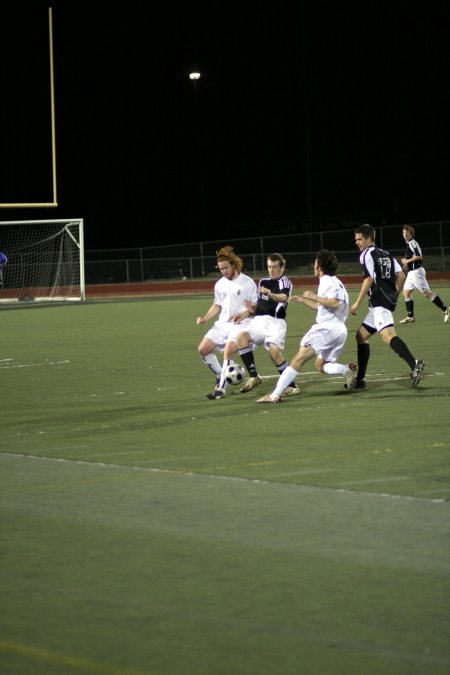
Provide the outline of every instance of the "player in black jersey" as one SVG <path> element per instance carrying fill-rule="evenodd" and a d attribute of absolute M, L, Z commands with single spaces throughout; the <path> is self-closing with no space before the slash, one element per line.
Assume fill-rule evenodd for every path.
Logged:
<path fill-rule="evenodd" d="M 267 265 L 269 276 L 260 280 L 258 287 L 258 300 L 255 310 L 249 302 L 243 302 L 248 311 L 234 317 L 237 323 L 253 315 L 249 323 L 242 326 L 242 331 L 230 337 L 225 347 L 224 354 L 223 368 L 233 364 L 233 357 L 237 349 L 250 376 L 246 381 L 240 391 L 244 394 L 262 383 L 262 379 L 258 374 L 254 361 L 253 350 L 256 346 L 263 345 L 267 350 L 280 375 L 287 368 L 288 364 L 283 355 L 284 343 L 287 328 L 285 319 L 287 305 L 292 289 L 292 283 L 284 273 L 286 263 L 284 257 L 278 253 L 268 254 Z M 223 398 L 226 385 L 223 369 L 223 374 L 219 384 L 209 398 Z M 283 394 L 288 397 L 296 394 L 300 391 L 293 380 Z"/>
<path fill-rule="evenodd" d="M 406 304 L 407 316 L 398 323 L 403 324 L 415 322 L 414 309 L 414 302 L 412 298 L 412 292 L 416 289 L 435 304 L 444 313 L 444 322 L 447 323 L 449 318 L 449 308 L 444 304 L 439 296 L 430 290 L 423 265 L 422 252 L 419 244 L 414 238 L 415 231 L 413 227 L 409 225 L 403 225 L 402 234 L 406 244 L 406 248 L 404 256 L 401 260 L 404 270 L 407 274 L 406 282 L 403 288 L 403 296 Z"/>
<path fill-rule="evenodd" d="M 423 361 L 415 359 L 402 339 L 396 335 L 392 313 L 395 309 L 398 296 L 402 289 L 405 281 L 405 276 L 398 262 L 389 252 L 375 246 L 375 229 L 366 223 L 355 230 L 355 243 L 361 252 L 359 260 L 363 269 L 364 279 L 357 298 L 350 308 L 350 312 L 355 315 L 363 299 L 369 295 L 369 310 L 356 334 L 358 361 L 358 367 L 356 389 L 362 389 L 366 387 L 365 377 L 370 354 L 369 338 L 378 331 L 384 342 L 388 345 L 408 364 L 411 369 L 412 387 L 416 387 L 419 383 L 424 365 Z"/>

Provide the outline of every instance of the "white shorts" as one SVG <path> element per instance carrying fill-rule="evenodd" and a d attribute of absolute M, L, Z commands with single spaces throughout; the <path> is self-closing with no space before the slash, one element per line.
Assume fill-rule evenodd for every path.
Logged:
<path fill-rule="evenodd" d="M 302 338 L 300 344 L 303 347 L 311 347 L 317 356 L 322 358 L 325 362 L 336 362 L 344 346 L 347 336 L 347 329 L 345 323 L 338 321 L 326 321 L 316 324 L 315 323 Z"/>
<path fill-rule="evenodd" d="M 393 315 L 391 311 L 383 307 L 376 307 L 374 308 L 369 308 L 368 312 L 362 323 L 363 325 L 373 329 L 378 332 L 389 326 L 393 326 L 394 322 Z"/>
<path fill-rule="evenodd" d="M 245 327 L 250 323 L 251 319 L 247 318 L 239 323 L 218 321 L 214 323 L 210 330 L 208 330 L 204 337 L 212 340 L 215 344 L 215 349 L 219 352 L 223 352 L 225 347 L 226 342 L 230 339 L 234 338 L 241 332 L 246 329 Z"/>
<path fill-rule="evenodd" d="M 242 329 L 249 333 L 251 342 L 252 349 L 263 344 L 268 351 L 270 344 L 276 344 L 282 352 L 284 350 L 285 338 L 287 329 L 287 325 L 285 320 L 266 315 L 255 316 L 246 327 Z"/>
<path fill-rule="evenodd" d="M 404 290 L 412 291 L 412 290 L 416 289 L 423 293 L 430 290 L 426 277 L 426 273 L 424 267 L 419 268 L 408 272 L 404 286 Z"/>

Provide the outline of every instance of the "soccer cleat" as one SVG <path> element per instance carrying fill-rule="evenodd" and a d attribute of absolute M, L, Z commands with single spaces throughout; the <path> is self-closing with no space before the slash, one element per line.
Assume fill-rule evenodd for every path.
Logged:
<path fill-rule="evenodd" d="M 284 391 L 282 395 L 286 397 L 294 396 L 300 394 L 300 390 L 298 386 L 295 384 L 292 385 L 287 387 Z"/>
<path fill-rule="evenodd" d="M 240 390 L 240 392 L 244 393 L 249 391 L 256 387 L 257 386 L 262 383 L 262 378 L 258 375 L 254 377 L 251 377 L 246 381 L 244 385 Z"/>
<path fill-rule="evenodd" d="M 408 316 L 398 322 L 401 324 L 405 324 L 415 322 L 415 317 L 411 316 Z"/>
<path fill-rule="evenodd" d="M 347 370 L 344 377 L 345 377 L 346 385 L 345 384 L 346 389 L 351 390 L 355 390 L 357 384 L 356 377 L 357 366 L 350 362 L 347 366 Z M 365 383 L 362 379 L 360 382 L 364 382 Z"/>
<path fill-rule="evenodd" d="M 258 403 L 281 403 L 281 397 L 275 394 L 266 394 L 266 395 L 258 399 L 257 400 Z"/>
<path fill-rule="evenodd" d="M 361 390 L 366 388 L 366 381 L 363 379 L 359 380 L 356 380 L 355 383 L 354 389 L 359 390 L 357 389 Z M 347 389 L 348 387 L 347 382 L 343 387 Z"/>
<path fill-rule="evenodd" d="M 449 309 L 447 308 L 444 312 L 444 323 L 447 323 L 449 319 Z"/>
<path fill-rule="evenodd" d="M 216 387 L 213 392 L 207 394 L 206 397 L 210 399 L 211 400 L 219 399 L 225 397 L 225 390 L 218 387 Z"/>
<path fill-rule="evenodd" d="M 411 373 L 412 384 L 413 388 L 416 388 L 421 378 L 422 372 L 425 365 L 423 361 L 421 360 L 416 360 L 414 369 Z"/>

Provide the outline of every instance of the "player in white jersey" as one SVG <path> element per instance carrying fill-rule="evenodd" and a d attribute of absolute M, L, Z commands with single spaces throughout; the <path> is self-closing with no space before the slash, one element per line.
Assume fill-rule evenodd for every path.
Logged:
<path fill-rule="evenodd" d="M 207 395 L 212 400 L 225 397 L 226 387 L 226 371 L 227 367 L 234 364 L 234 355 L 237 350 L 250 376 L 239 391 L 243 393 L 250 391 L 263 382 L 256 369 L 253 350 L 260 345 L 264 345 L 280 375 L 288 365 L 283 354 L 287 325 L 285 320 L 287 306 L 292 287 L 292 283 L 285 274 L 286 261 L 280 253 L 270 253 L 267 258 L 268 276 L 260 280 L 258 286 L 258 299 L 256 310 L 249 302 L 245 302 L 247 311 L 245 316 L 250 316 L 251 321 L 244 324 L 240 320 L 241 330 L 238 335 L 232 334 L 225 346 L 221 378 L 214 391 Z M 291 397 L 299 392 L 298 388 L 293 381 L 283 394 Z M 244 318 L 237 316 L 236 320 Z"/>
<path fill-rule="evenodd" d="M 404 225 L 402 231 L 402 235 L 406 243 L 406 248 L 404 256 L 401 260 L 404 270 L 407 274 L 406 280 L 403 289 L 403 295 L 405 302 L 407 312 L 407 316 L 398 323 L 405 324 L 415 322 L 414 309 L 414 302 L 412 298 L 412 292 L 416 289 L 435 304 L 443 313 L 444 317 L 444 322 L 447 323 L 449 318 L 449 308 L 443 302 L 439 296 L 431 291 L 427 281 L 425 269 L 423 266 L 422 252 L 419 244 L 414 238 L 415 232 L 413 227 L 409 225 Z"/>
<path fill-rule="evenodd" d="M 219 315 L 213 326 L 205 334 L 198 347 L 198 351 L 203 361 L 215 375 L 217 382 L 220 378 L 222 367 L 213 351 L 223 352 L 226 344 L 230 337 L 238 334 L 250 319 L 245 318 L 237 324 L 234 320 L 236 316 L 244 313 L 248 314 L 245 303 L 250 302 L 252 306 L 256 307 L 258 296 L 256 283 L 248 276 L 242 273 L 243 263 L 242 259 L 234 253 L 233 247 L 225 246 L 217 251 L 217 265 L 223 277 L 217 281 L 214 287 L 214 300 L 212 304 L 204 315 L 196 318 L 197 325 L 201 325 Z"/>
<path fill-rule="evenodd" d="M 316 322 L 302 338 L 299 350 L 279 378 L 273 392 L 258 399 L 257 403 L 279 403 L 285 389 L 299 373 L 300 368 L 315 355 L 316 359 L 315 366 L 319 371 L 329 375 L 340 375 L 344 377 L 349 390 L 354 389 L 356 380 L 355 375 L 355 368 L 353 364 L 344 365 L 336 362 L 344 346 L 347 336 L 347 329 L 345 323 L 349 310 L 349 299 L 348 294 L 343 284 L 335 275 L 338 263 L 334 252 L 324 249 L 317 253 L 314 265 L 314 275 L 319 278 L 319 286 L 317 292 L 305 291 L 302 296 L 291 296 L 290 301 L 301 303 L 316 311 Z"/>

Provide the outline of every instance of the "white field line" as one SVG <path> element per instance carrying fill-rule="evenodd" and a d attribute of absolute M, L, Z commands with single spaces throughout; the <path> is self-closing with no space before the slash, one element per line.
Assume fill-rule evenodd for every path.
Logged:
<path fill-rule="evenodd" d="M 53 365 L 66 364 L 72 362 L 69 360 L 51 361 L 47 361 L 40 363 L 14 363 L 14 359 L 2 359 L 0 362 L 0 369 L 11 368 L 15 368 L 36 367 Z M 3 362 L 7 362 L 6 365 L 2 365 Z"/>
<path fill-rule="evenodd" d="M 149 467 L 129 466 L 112 463 L 94 462 L 82 460 L 74 460 L 62 458 L 56 458 L 15 453 L 0 453 L 0 457 L 8 457 L 16 459 L 25 459 L 37 461 L 60 463 L 71 465 L 77 465 L 146 473 L 155 473 L 178 476 L 193 477 L 202 479 L 206 479 L 232 481 L 251 484 L 270 485 L 278 485 L 281 487 L 289 487 L 310 492 L 332 492 L 386 499 L 393 499 L 411 501 L 425 501 L 438 504 L 446 504 L 448 500 L 441 498 L 432 498 L 398 495 L 384 493 L 360 492 L 343 488 L 308 486 L 291 483 L 278 483 L 275 481 L 260 479 L 254 479 L 214 474 L 210 474 Z M 386 481 L 399 479 L 397 477 L 386 477 Z M 407 477 L 399 477 L 401 481 Z"/>
<path fill-rule="evenodd" d="M 320 373 L 317 371 L 306 372 L 300 371 L 296 379 L 297 382 L 301 382 L 304 376 L 314 376 L 305 381 L 310 381 L 311 379 L 318 380 L 328 381 L 337 380 L 343 383 L 344 379 L 341 375 L 332 376 Z M 367 382 L 386 382 L 402 380 L 409 380 L 411 375 L 397 375 L 387 376 L 381 373 L 376 373 L 366 377 Z M 435 377 L 444 376 L 445 372 L 425 372 L 424 377 Z M 278 379 L 279 375 L 277 373 L 272 375 L 259 375 L 264 380 Z"/>

